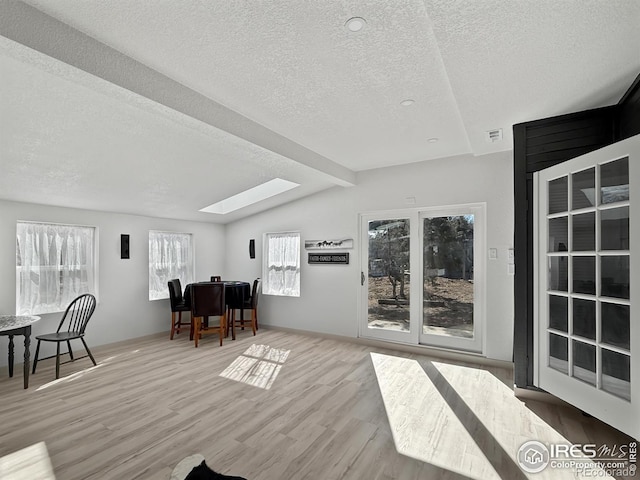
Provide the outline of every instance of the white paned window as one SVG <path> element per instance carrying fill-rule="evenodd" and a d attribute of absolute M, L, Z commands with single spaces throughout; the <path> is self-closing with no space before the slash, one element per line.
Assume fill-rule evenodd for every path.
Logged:
<path fill-rule="evenodd" d="M 21 315 L 32 315 L 64 311 L 70 302 L 78 296 L 87 293 L 96 294 L 96 227 L 25 222 L 17 222 L 16 258 L 16 314 Z"/>
<path fill-rule="evenodd" d="M 183 287 L 194 280 L 193 240 L 192 234 L 155 231 L 149 231 L 149 300 L 153 300 L 169 298 L 168 281 L 174 279 L 179 279 Z"/>
<path fill-rule="evenodd" d="M 264 234 L 263 277 L 262 293 L 272 295 L 300 297 L 300 234 L 296 232 L 288 232 L 286 233 L 268 233 Z"/>

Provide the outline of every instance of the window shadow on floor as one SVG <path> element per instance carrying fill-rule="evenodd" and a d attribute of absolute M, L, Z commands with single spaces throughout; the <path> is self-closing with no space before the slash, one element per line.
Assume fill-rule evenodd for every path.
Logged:
<path fill-rule="evenodd" d="M 507 452 L 502 447 L 497 440 L 485 426 L 448 381 L 439 371 L 431 361 L 419 362 L 428 377 L 482 452 L 500 477 L 512 480 L 526 480 L 527 477 Z"/>

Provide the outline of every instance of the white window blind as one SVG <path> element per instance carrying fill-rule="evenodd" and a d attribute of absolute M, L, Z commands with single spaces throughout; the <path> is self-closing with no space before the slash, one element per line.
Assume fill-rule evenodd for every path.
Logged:
<path fill-rule="evenodd" d="M 263 283 L 262 291 L 264 294 L 300 297 L 300 233 L 286 233 L 265 233 L 264 238 Z"/>
<path fill-rule="evenodd" d="M 24 222 L 17 222 L 16 260 L 16 313 L 20 315 L 30 315 L 64 311 L 73 299 L 84 293 L 96 293 L 95 269 L 96 265 L 95 239 L 96 235 L 96 227 Z"/>
<path fill-rule="evenodd" d="M 169 298 L 168 285 L 169 280 L 178 278 L 183 286 L 194 281 L 194 270 L 192 234 L 155 231 L 149 231 L 149 300 Z"/>

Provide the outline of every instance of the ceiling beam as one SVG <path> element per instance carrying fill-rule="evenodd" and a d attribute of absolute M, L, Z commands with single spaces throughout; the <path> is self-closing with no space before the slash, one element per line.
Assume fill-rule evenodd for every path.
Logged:
<path fill-rule="evenodd" d="M 0 35 L 109 82 L 200 121 L 313 169 L 322 174 L 338 186 L 352 186 L 356 184 L 356 173 L 349 169 L 285 137 L 148 67 L 81 32 L 20 1 L 14 0 L 2 0 L 0 4 Z"/>

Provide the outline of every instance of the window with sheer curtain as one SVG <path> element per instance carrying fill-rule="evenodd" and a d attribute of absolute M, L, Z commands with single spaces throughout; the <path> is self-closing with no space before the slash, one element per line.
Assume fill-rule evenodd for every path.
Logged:
<path fill-rule="evenodd" d="M 18 222 L 16 244 L 16 314 L 21 315 L 32 315 L 64 311 L 70 302 L 78 296 L 87 293 L 96 294 L 96 228 L 85 226 L 24 222 Z"/>
<path fill-rule="evenodd" d="M 183 286 L 194 281 L 194 263 L 192 234 L 155 231 L 149 231 L 149 300 L 156 300 L 169 298 L 168 285 L 169 280 L 178 278 Z"/>
<path fill-rule="evenodd" d="M 296 232 L 286 232 L 284 233 L 264 233 L 264 244 L 262 287 L 262 293 L 272 295 L 300 297 L 300 234 Z"/>

